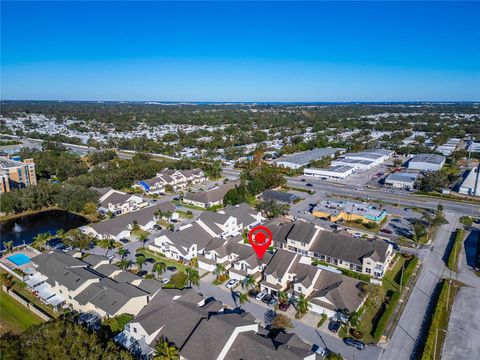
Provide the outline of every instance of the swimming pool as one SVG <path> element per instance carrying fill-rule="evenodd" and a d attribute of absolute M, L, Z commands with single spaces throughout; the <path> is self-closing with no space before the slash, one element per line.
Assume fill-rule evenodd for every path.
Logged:
<path fill-rule="evenodd" d="M 7 259 L 13 263 L 17 266 L 21 266 L 26 264 L 30 262 L 31 261 L 29 257 L 26 255 L 22 253 L 18 253 L 7 257 Z"/>

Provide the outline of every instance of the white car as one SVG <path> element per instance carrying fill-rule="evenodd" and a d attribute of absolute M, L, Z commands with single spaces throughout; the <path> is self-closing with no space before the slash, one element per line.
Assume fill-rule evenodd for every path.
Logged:
<path fill-rule="evenodd" d="M 267 294 L 265 292 L 261 292 L 257 294 L 256 299 L 256 300 L 261 301 Z"/>
<path fill-rule="evenodd" d="M 239 281 L 235 279 L 232 279 L 228 281 L 225 286 L 229 289 L 233 288 L 238 285 Z"/>
<path fill-rule="evenodd" d="M 169 283 L 169 279 L 168 278 L 164 278 L 159 281 L 163 284 L 165 284 Z"/>
<path fill-rule="evenodd" d="M 314 345 L 312 349 L 315 353 L 323 357 L 325 357 L 328 353 L 327 349 L 323 347 L 316 345 Z"/>

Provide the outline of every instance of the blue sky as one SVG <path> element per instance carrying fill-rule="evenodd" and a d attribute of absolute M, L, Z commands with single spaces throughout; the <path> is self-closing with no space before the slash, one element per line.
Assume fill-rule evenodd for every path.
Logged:
<path fill-rule="evenodd" d="M 8 99 L 226 101 L 353 101 L 480 100 L 480 4 L 456 2 L 241 2 L 31 2 L 1 1 L 1 99 Z"/>

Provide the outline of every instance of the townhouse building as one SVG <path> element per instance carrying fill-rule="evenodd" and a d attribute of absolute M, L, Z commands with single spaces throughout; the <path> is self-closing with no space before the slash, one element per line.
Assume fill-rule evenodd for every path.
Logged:
<path fill-rule="evenodd" d="M 34 267 L 34 271 L 25 282 L 30 289 L 46 303 L 51 303 L 50 299 L 61 299 L 61 304 L 66 304 L 74 310 L 81 312 L 95 312 L 101 317 L 111 317 L 126 313 L 136 315 L 159 293 L 162 283 L 152 279 L 147 280 L 114 266 L 104 257 L 96 255 L 87 256 L 84 260 L 71 256 L 65 252 L 54 251 L 31 258 Z"/>
<path fill-rule="evenodd" d="M 204 173 L 201 169 L 183 170 L 178 170 L 166 169 L 161 172 L 156 174 L 156 177 L 149 179 L 139 181 L 133 186 L 141 189 L 145 192 L 151 194 L 165 193 L 165 188 L 167 185 L 171 186 L 176 190 L 187 186 L 188 185 L 202 183 L 207 179 Z"/>
<path fill-rule="evenodd" d="M 383 241 L 375 240 L 366 240 L 352 237 L 349 235 L 327 231 L 313 224 L 300 221 L 291 222 L 283 221 L 273 221 L 266 225 L 272 232 L 274 245 L 276 248 L 285 250 L 327 263 L 337 267 L 361 273 L 378 278 L 382 278 L 394 257 L 394 253 L 393 246 Z"/>
<path fill-rule="evenodd" d="M 290 298 L 296 298 L 301 294 L 307 298 L 310 304 L 310 311 L 320 314 L 325 314 L 329 317 L 333 316 L 338 312 L 346 310 L 351 312 L 358 311 L 365 301 L 365 297 L 360 293 L 358 288 L 360 281 L 350 277 L 342 275 L 341 272 L 331 268 L 323 267 L 317 267 L 310 265 L 310 259 L 301 255 L 284 250 L 279 249 L 274 254 L 264 273 L 264 278 L 260 283 L 261 291 L 277 296 L 280 291 L 286 292 Z"/>
<path fill-rule="evenodd" d="M 223 199 L 226 193 L 230 190 L 240 185 L 240 180 L 236 181 L 230 181 L 226 184 L 220 185 L 206 191 L 192 192 L 186 193 L 183 197 L 183 203 L 206 209 L 214 206 L 218 206 L 223 205 Z"/>
<path fill-rule="evenodd" d="M 190 289 L 181 290 L 173 289 L 165 289 L 134 318 L 114 340 L 120 344 L 130 350 L 136 357 L 149 359 L 153 357 L 155 345 L 159 341 L 166 339 L 179 349 L 180 358 L 189 360 L 234 359 L 295 359 L 314 360 L 316 355 L 310 350 L 311 345 L 305 343 L 294 334 L 282 333 L 272 339 L 260 335 L 262 331 L 252 314 L 225 311 L 222 303 L 215 300 L 207 301 L 201 296 Z"/>
<path fill-rule="evenodd" d="M 137 195 L 131 194 L 112 189 L 110 189 L 104 194 L 100 196 L 99 201 L 99 213 L 104 214 L 110 213 L 113 215 L 119 215 L 134 211 L 147 206 L 148 204 L 143 198 Z"/>

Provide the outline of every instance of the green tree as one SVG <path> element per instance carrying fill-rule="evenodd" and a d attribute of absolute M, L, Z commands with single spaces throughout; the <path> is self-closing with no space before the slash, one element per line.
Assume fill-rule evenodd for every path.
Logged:
<path fill-rule="evenodd" d="M 147 241 L 148 241 L 148 236 L 150 235 L 143 233 L 141 233 L 138 237 L 139 241 L 143 242 L 142 243 L 142 247 L 144 248 Z"/>
<path fill-rule="evenodd" d="M 217 276 L 216 277 L 218 281 L 224 277 L 226 275 L 227 271 L 224 265 L 220 264 L 216 264 L 216 266 L 214 270 L 213 269 L 213 274 Z"/>
<path fill-rule="evenodd" d="M 99 241 L 98 245 L 103 248 L 107 250 L 105 256 L 107 256 L 110 250 L 114 249 L 116 244 L 115 240 L 114 240 L 110 238 L 106 238 Z"/>
<path fill-rule="evenodd" d="M 3 243 L 4 246 L 7 252 L 11 252 L 13 248 L 13 241 L 11 240 L 9 241 L 7 241 Z"/>
<path fill-rule="evenodd" d="M 118 254 L 120 255 L 122 260 L 127 256 L 128 256 L 130 252 L 128 251 L 130 250 L 123 248 L 125 247 L 122 247 L 118 249 Z"/>
<path fill-rule="evenodd" d="M 135 261 L 140 270 L 144 269 L 143 268 L 144 263 L 145 265 L 146 260 L 145 256 L 137 256 Z"/>
<path fill-rule="evenodd" d="M 185 270 L 185 271 L 187 275 L 187 282 L 191 288 L 192 285 L 199 286 L 200 284 L 200 279 L 199 272 L 193 268 L 187 267 Z"/>
<path fill-rule="evenodd" d="M 125 258 L 123 258 L 119 263 L 119 265 L 123 270 L 127 270 L 132 264 L 133 263 L 129 260 Z"/>
<path fill-rule="evenodd" d="M 297 300 L 296 305 L 296 311 L 297 309 L 296 316 L 299 317 L 303 317 L 309 310 L 310 305 L 308 301 L 304 295 L 302 294 L 300 294 Z"/>
<path fill-rule="evenodd" d="M 164 262 L 163 262 L 159 261 L 161 262 L 156 262 L 153 266 L 153 271 L 157 273 L 158 275 L 159 276 L 165 272 L 167 267 L 167 264 Z"/>
<path fill-rule="evenodd" d="M 189 261 L 189 265 L 191 268 L 198 269 L 199 266 L 198 261 L 198 257 L 195 257 L 193 258 Z"/>
<path fill-rule="evenodd" d="M 281 314 L 277 314 L 273 319 L 271 324 L 271 328 L 280 330 L 284 330 L 293 328 L 293 324 L 291 320 L 288 316 Z"/>
<path fill-rule="evenodd" d="M 280 203 L 275 202 L 277 201 L 271 200 L 266 200 L 259 204 L 257 207 L 258 210 L 265 212 L 266 216 L 270 219 L 272 219 L 278 217 L 278 216 L 287 214 L 289 209 L 289 205 L 288 204 Z"/>
<path fill-rule="evenodd" d="M 245 293 L 237 292 L 236 296 L 238 299 L 240 305 L 239 308 L 241 308 L 243 307 L 241 306 L 250 301 L 250 300 L 247 294 Z"/>
<path fill-rule="evenodd" d="M 251 275 L 247 275 L 243 280 L 241 283 L 242 287 L 247 289 L 255 288 L 256 284 L 255 278 Z"/>
<path fill-rule="evenodd" d="M 285 304 L 288 303 L 288 293 L 285 291 L 279 291 L 277 295 L 279 303 L 281 304 Z"/>
<path fill-rule="evenodd" d="M 180 358 L 178 349 L 175 347 L 164 338 L 162 338 L 157 342 L 155 346 L 153 359 L 156 360 L 179 360 Z"/>

